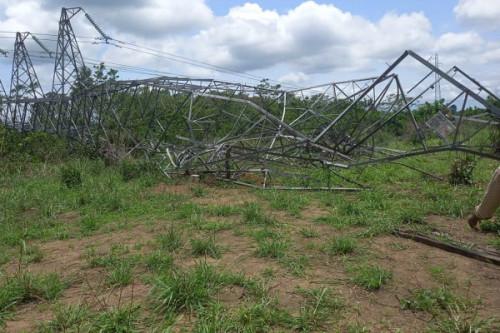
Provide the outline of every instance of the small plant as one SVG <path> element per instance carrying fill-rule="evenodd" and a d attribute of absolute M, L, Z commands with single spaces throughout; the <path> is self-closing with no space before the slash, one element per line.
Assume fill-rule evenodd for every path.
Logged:
<path fill-rule="evenodd" d="M 166 233 L 158 236 L 157 240 L 159 244 L 160 249 L 165 251 L 172 252 L 178 249 L 183 246 L 182 236 L 180 231 L 171 226 Z"/>
<path fill-rule="evenodd" d="M 285 252 L 288 247 L 288 243 L 284 240 L 272 239 L 266 239 L 258 243 L 258 248 L 256 253 L 258 257 L 267 257 L 277 259 L 285 257 Z"/>
<path fill-rule="evenodd" d="M 337 237 L 333 239 L 326 245 L 325 250 L 328 254 L 333 255 L 344 255 L 352 253 L 356 250 L 357 247 L 356 240 L 350 237 Z"/>
<path fill-rule="evenodd" d="M 368 290 L 377 290 L 379 289 L 392 278 L 392 273 L 376 265 L 371 265 L 364 264 L 353 267 L 349 270 L 352 275 L 352 281 L 356 284 Z"/>
<path fill-rule="evenodd" d="M 211 237 L 207 239 L 192 239 L 191 242 L 192 254 L 196 256 L 209 256 L 213 258 L 220 258 L 221 254 L 220 248 L 216 245 L 215 241 L 215 237 Z"/>
<path fill-rule="evenodd" d="M 60 168 L 60 175 L 61 183 L 68 188 L 74 188 L 78 187 L 82 185 L 82 177 L 81 172 L 77 167 L 69 165 L 67 165 Z"/>
<path fill-rule="evenodd" d="M 468 156 L 467 157 L 455 160 L 451 167 L 451 171 L 448 178 L 450 185 L 473 185 L 473 172 L 477 163 L 472 157 Z"/>

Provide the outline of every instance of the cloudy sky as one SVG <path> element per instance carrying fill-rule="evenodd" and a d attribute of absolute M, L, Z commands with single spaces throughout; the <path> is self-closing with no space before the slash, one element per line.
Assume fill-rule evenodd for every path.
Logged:
<path fill-rule="evenodd" d="M 305 86 L 322 82 L 377 75 L 406 49 L 413 49 L 427 58 L 438 52 L 441 66 L 445 69 L 457 64 L 494 90 L 500 93 L 500 0 L 334 0 L 328 1 L 268 0 L 248 1 L 232 0 L 91 0 L 80 1 L 40 0 L 0 0 L 0 49 L 13 50 L 14 31 L 31 31 L 39 36 L 49 49 L 55 49 L 54 38 L 61 7 L 82 6 L 109 36 L 120 42 L 104 45 L 93 40 L 98 34 L 81 13 L 71 21 L 79 37 L 82 53 L 87 62 L 104 61 L 119 69 L 121 78 L 143 77 L 161 73 L 188 76 L 199 76 L 251 83 L 263 77 L 295 86 Z M 50 59 L 41 58 L 43 51 L 31 39 L 27 44 L 40 79 L 49 90 L 53 65 Z M 0 63 L 0 80 L 9 86 L 12 57 L 11 51 Z"/>

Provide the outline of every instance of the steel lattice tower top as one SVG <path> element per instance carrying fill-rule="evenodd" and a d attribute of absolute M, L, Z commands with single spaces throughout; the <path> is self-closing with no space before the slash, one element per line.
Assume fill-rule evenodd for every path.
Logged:
<path fill-rule="evenodd" d="M 29 35 L 29 33 L 23 33 L 17 32 L 14 50 L 10 89 L 10 97 L 13 98 L 25 97 L 36 98 L 40 98 L 44 95 L 40 84 L 24 42 Z"/>
<path fill-rule="evenodd" d="M 55 58 L 55 63 L 52 88 L 53 93 L 63 95 L 67 94 L 71 89 L 73 83 L 78 76 L 81 69 L 85 66 L 70 20 L 83 9 L 79 7 L 74 8 L 62 8 L 60 17 L 56 51 Z"/>

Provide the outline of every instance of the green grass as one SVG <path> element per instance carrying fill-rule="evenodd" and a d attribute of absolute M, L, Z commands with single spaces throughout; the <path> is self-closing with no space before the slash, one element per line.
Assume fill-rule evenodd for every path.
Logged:
<path fill-rule="evenodd" d="M 243 287 L 251 294 L 258 295 L 262 293 L 262 290 L 258 283 L 245 279 L 242 275 L 228 274 L 223 272 L 203 262 L 198 264 L 190 270 L 184 271 L 179 270 L 164 274 L 155 279 L 153 285 L 150 295 L 155 311 L 169 318 L 174 315 L 184 312 L 192 313 L 205 307 L 214 301 L 214 297 L 219 290 L 224 286 L 229 285 L 235 285 Z"/>
<path fill-rule="evenodd" d="M 173 257 L 169 254 L 159 250 L 149 254 L 145 258 L 145 264 L 149 271 L 157 273 L 160 272 L 164 272 L 169 270 L 173 267 L 174 261 Z"/>
<path fill-rule="evenodd" d="M 284 240 L 272 239 L 265 239 L 265 240 L 258 242 L 258 247 L 255 254 L 259 257 L 266 257 L 275 259 L 279 259 L 284 257 L 288 248 L 288 242 Z"/>
<path fill-rule="evenodd" d="M 343 236 L 345 237 L 336 237 L 331 240 L 326 244 L 324 248 L 326 253 L 333 255 L 345 255 L 349 254 L 354 253 L 357 248 L 357 241 L 353 238 Z"/>
<path fill-rule="evenodd" d="M 133 263 L 128 260 L 122 260 L 112 266 L 110 270 L 107 274 L 105 280 L 106 284 L 113 287 L 122 287 L 130 284 L 133 280 Z"/>
<path fill-rule="evenodd" d="M 194 197 L 200 198 L 206 196 L 208 193 L 204 187 L 200 186 L 191 186 L 191 191 Z"/>
<path fill-rule="evenodd" d="M 15 306 L 26 303 L 33 302 L 37 302 L 42 300 L 49 301 L 53 301 L 58 298 L 67 287 L 67 283 L 60 278 L 57 274 L 53 273 L 45 275 L 36 275 L 26 272 L 22 272 L 13 276 L 7 277 L 0 286 L 0 327 L 4 318 L 12 311 Z"/>
<path fill-rule="evenodd" d="M 495 332 L 500 329 L 500 322 L 498 318 L 480 318 L 478 313 L 480 304 L 479 301 L 469 297 L 461 297 L 452 292 L 448 287 L 442 287 L 431 289 L 416 289 L 411 291 L 409 296 L 401 300 L 401 308 L 405 310 L 425 312 L 432 316 L 428 332 L 437 333 L 484 332 Z"/>
<path fill-rule="evenodd" d="M 226 217 L 236 215 L 238 214 L 242 211 L 239 207 L 231 205 L 215 205 L 213 206 L 208 206 L 206 209 L 207 213 L 212 216 Z"/>
<path fill-rule="evenodd" d="M 420 289 L 412 290 L 410 296 L 401 300 L 401 305 L 402 309 L 414 311 L 422 311 L 430 313 L 435 314 L 441 310 L 447 309 L 452 303 L 456 302 L 456 298 L 450 290 L 444 287 L 433 289 Z"/>
<path fill-rule="evenodd" d="M 301 289 L 298 292 L 304 297 L 305 301 L 301 308 L 300 313 L 294 320 L 294 329 L 300 331 L 305 332 L 328 329 L 331 323 L 339 319 L 341 313 L 345 307 L 344 301 L 333 293 L 329 288 L 310 289 L 309 290 Z"/>
<path fill-rule="evenodd" d="M 40 247 L 33 245 L 29 245 L 23 242 L 22 241 L 20 257 L 21 257 L 21 262 L 25 264 L 33 263 L 37 263 L 41 262 L 44 256 L 44 255 Z"/>
<path fill-rule="evenodd" d="M 493 241 L 492 239 L 491 243 L 496 249 L 500 250 L 500 236 L 498 237 L 496 237 Z"/>
<path fill-rule="evenodd" d="M 182 230 L 178 229 L 171 226 L 166 233 L 162 234 L 157 237 L 157 241 L 160 249 L 164 251 L 172 252 L 177 250 L 182 247 L 183 243 L 182 236 Z"/>
<path fill-rule="evenodd" d="M 291 273 L 295 276 L 299 277 L 304 276 L 306 268 L 309 266 L 309 256 L 304 255 L 292 256 L 286 255 L 280 259 L 279 262 L 284 265 L 285 268 Z"/>
<path fill-rule="evenodd" d="M 320 249 L 334 255 L 359 254 L 357 242 L 365 241 L 360 238 L 389 233 L 403 224 L 418 227 L 428 215 L 435 214 L 452 217 L 464 217 L 480 199 L 486 182 L 495 167 L 494 163 L 482 160 L 475 172 L 476 186 L 452 186 L 422 178 L 412 171 L 391 164 L 370 166 L 361 170 L 350 169 L 341 172 L 371 186 L 371 190 L 355 193 L 249 192 L 258 195 L 260 204 L 201 206 L 187 200 L 208 195 L 203 185 L 193 186 L 190 194 L 183 196 L 165 192 L 160 193 L 151 187 L 161 179 L 149 174 L 135 173 L 132 177 L 125 177 L 120 167 L 105 167 L 101 160 L 74 159 L 55 163 L 11 163 L 0 168 L 0 203 L 0 265 L 18 255 L 20 244 L 25 244 L 19 257 L 24 266 L 45 260 L 39 244 L 51 240 L 77 238 L 129 228 L 141 223 L 156 231 L 161 223 L 171 227 L 158 234 L 153 242 L 147 242 L 131 251 L 141 253 L 142 257 L 135 255 L 125 246 L 116 245 L 102 254 L 92 247 L 87 250 L 87 262 L 90 267 L 104 267 L 105 288 L 124 286 L 137 278 L 152 284 L 150 300 L 167 327 L 177 315 L 189 314 L 189 330 L 199 332 L 336 331 L 336 321 L 343 313 L 342 306 L 328 307 L 325 302 L 339 298 L 329 290 L 322 297 L 323 288 L 304 296 L 304 302 L 290 314 L 284 311 L 279 299 L 272 298 L 268 288 L 281 273 L 308 279 L 306 273 L 316 261 L 310 260 L 319 247 L 313 241 L 300 253 L 290 237 L 323 238 L 321 230 L 332 228 L 345 230 L 351 236 L 334 238 Z M 203 231 L 212 233 L 234 227 L 241 237 L 251 237 L 257 245 L 255 255 L 275 260 L 282 268 L 265 272 L 265 282 L 245 278 L 242 274 L 225 273 L 214 267 L 204 268 L 202 263 L 189 270 L 181 270 L 173 264 L 193 250 L 193 255 L 216 256 L 224 241 L 218 237 L 218 243 L 202 240 L 196 244 L 188 242 L 184 252 L 184 236 Z M 448 278 L 454 271 L 435 268 L 429 276 L 445 289 L 412 290 L 400 305 L 409 311 L 434 312 L 437 318 L 428 324 L 431 332 L 453 332 L 453 326 L 464 330 L 480 328 L 486 332 L 495 324 L 489 319 L 480 319 L 472 306 L 461 300 L 446 299 L 447 293 L 458 283 Z M 122 307 L 103 309 L 99 314 L 88 309 L 64 307 L 56 311 L 44 332 L 65 331 L 127 332 L 159 329 L 156 321 L 146 323 L 141 320 L 150 313 L 149 308 L 129 309 Z M 0 322 L 15 311 L 21 303 L 36 302 L 48 306 L 58 298 L 68 283 L 56 277 L 46 277 L 26 273 L 25 277 L 0 277 Z M 377 266 L 376 262 L 351 266 L 350 260 L 359 260 L 357 256 L 344 258 L 351 281 L 369 290 L 377 290 L 390 280 L 391 273 Z M 321 205 L 329 214 L 314 221 L 328 226 L 293 229 L 288 222 L 281 224 L 273 216 L 273 209 L 286 212 L 291 220 L 302 215 L 303 220 L 312 220 L 305 212 L 310 203 Z M 410 158 L 407 163 L 445 175 L 449 170 L 450 154 Z M 218 302 L 218 294 L 224 287 L 236 285 L 244 288 L 243 299 L 229 306 Z M 78 169 L 81 181 L 69 186 L 62 181 L 61 167 Z M 339 331 L 356 332 L 368 331 L 362 326 L 352 325 Z M 311 175 L 306 181 L 312 183 L 319 180 L 320 175 L 309 169 L 304 170 Z M 494 222 L 481 225 L 484 231 L 495 232 L 497 226 Z M 491 242 L 500 249 L 500 237 Z M 66 213 L 77 217 L 69 221 Z M 326 319 L 322 311 L 331 313 Z M 398 244 L 392 249 L 403 250 Z"/>
<path fill-rule="evenodd" d="M 357 285 L 371 291 L 378 290 L 392 278 L 392 273 L 376 265 L 360 264 L 361 265 L 354 266 L 349 269 L 349 273 L 351 274 L 351 281 Z"/>
<path fill-rule="evenodd" d="M 294 216 L 298 217 L 301 215 L 301 211 L 308 205 L 310 201 L 306 193 L 295 192 L 273 191 L 262 191 L 257 193 L 266 200 L 270 204 L 273 209 L 285 211 L 289 213 Z"/>
<path fill-rule="evenodd" d="M 138 332 L 140 309 L 138 306 L 130 305 L 126 306 L 116 307 L 97 315 L 93 320 L 91 331 L 97 332 L 108 333 L 122 332 L 123 333 L 133 333 Z"/>
<path fill-rule="evenodd" d="M 255 203 L 246 203 L 242 209 L 243 221 L 248 224 L 255 225 L 263 225 L 272 226 L 276 224 L 276 221 L 272 218 L 268 216 L 264 213 L 262 208 L 259 204 Z"/>
<path fill-rule="evenodd" d="M 220 248 L 215 241 L 215 237 L 209 237 L 205 239 L 191 239 L 191 253 L 195 256 L 208 256 L 214 258 L 220 258 L 222 252 Z"/>
<path fill-rule="evenodd" d="M 305 238 L 317 238 L 320 236 L 319 232 L 314 229 L 310 227 L 308 228 L 301 228 L 300 231 L 301 236 Z"/>
<path fill-rule="evenodd" d="M 84 332 L 88 331 L 90 326 L 88 322 L 91 318 L 92 315 L 90 309 L 86 306 L 79 304 L 74 305 L 58 305 L 54 311 L 54 318 L 51 320 L 40 324 L 37 329 L 37 333 L 67 332 Z"/>
<path fill-rule="evenodd" d="M 500 223 L 496 221 L 482 221 L 479 226 L 481 231 L 484 232 L 491 233 L 495 233 L 500 235 Z"/>

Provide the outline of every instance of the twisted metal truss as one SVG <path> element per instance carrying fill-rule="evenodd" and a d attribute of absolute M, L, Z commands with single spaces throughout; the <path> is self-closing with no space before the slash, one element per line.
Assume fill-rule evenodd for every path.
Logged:
<path fill-rule="evenodd" d="M 365 164 L 392 161 L 406 157 L 443 151 L 463 151 L 499 160 L 487 135 L 483 135 L 500 118 L 499 98 L 457 66 L 445 72 L 412 51 L 406 51 L 379 76 L 364 79 L 336 82 L 295 90 L 287 90 L 260 85 L 256 86 L 206 79 L 159 77 L 142 80 L 109 81 L 89 87 L 77 87 L 73 85 L 84 63 L 69 20 L 82 9 L 74 8 L 62 10 L 56 56 L 52 94 L 43 95 L 23 42 L 25 35 L 17 34 L 10 95 L 3 98 L 1 120 L 4 125 L 25 131 L 44 131 L 73 139 L 99 150 L 121 147 L 123 154 L 142 154 L 157 163 L 166 174 L 181 173 L 211 173 L 233 180 L 249 172 L 263 173 L 265 180 L 274 172 L 286 177 L 291 168 L 346 168 Z M 455 96 L 432 112 L 417 119 L 415 110 L 438 85 L 451 87 Z M 408 84 L 396 71 L 402 62 L 411 60 L 429 72 L 416 82 Z M 386 130 L 395 123 L 406 126 L 396 139 Z M 480 111 L 469 116 L 471 106 Z M 99 29 L 107 42 L 110 38 Z"/>

